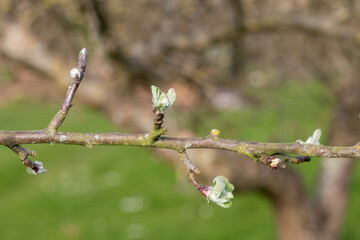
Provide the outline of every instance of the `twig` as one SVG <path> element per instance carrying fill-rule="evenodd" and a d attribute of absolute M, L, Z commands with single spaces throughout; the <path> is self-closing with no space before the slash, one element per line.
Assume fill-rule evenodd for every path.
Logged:
<path fill-rule="evenodd" d="M 184 166 L 186 170 L 186 173 L 190 182 L 194 185 L 197 190 L 201 191 L 201 188 L 204 186 L 202 185 L 201 185 L 195 177 L 194 174 L 199 174 L 200 172 L 198 168 L 196 166 L 189 158 L 185 150 L 178 152 L 180 159 Z"/>
<path fill-rule="evenodd" d="M 153 111 L 154 115 L 153 122 L 153 127 L 150 132 L 145 136 L 148 140 L 148 144 L 152 144 L 154 141 L 167 132 L 167 129 L 162 127 L 166 111 L 169 107 L 173 105 L 176 99 L 176 94 L 174 90 L 175 89 L 170 88 L 167 94 L 161 91 L 158 87 L 154 86 L 151 86 L 152 93 L 153 97 L 152 99 L 153 105 Z"/>
<path fill-rule="evenodd" d="M 160 112 L 158 109 L 153 109 L 154 116 L 153 123 L 153 127 L 150 132 L 146 135 L 145 136 L 148 141 L 146 142 L 150 145 L 161 136 L 165 134 L 166 134 L 167 130 L 166 128 L 162 127 L 163 121 L 165 114 Z"/>
<path fill-rule="evenodd" d="M 193 162 L 189 159 L 188 155 L 185 150 L 183 150 L 178 152 L 180 158 L 183 164 L 188 172 L 193 172 L 197 174 L 201 173 L 200 172 L 199 170 Z"/>
<path fill-rule="evenodd" d="M 280 159 L 284 162 L 292 163 L 295 164 L 299 164 L 304 162 L 308 162 L 311 161 L 311 157 L 307 156 L 292 156 L 285 154 L 283 154 L 279 153 L 281 154 L 276 154 L 272 156 Z"/>
<path fill-rule="evenodd" d="M 47 129 L 50 134 L 54 134 L 62 124 L 65 119 L 68 112 L 72 105 L 72 101 L 77 89 L 79 86 L 85 74 L 86 64 L 87 50 L 84 48 L 79 52 L 77 64 L 76 68 L 71 69 L 70 73 L 71 79 L 72 77 L 72 82 L 68 88 L 65 99 L 62 105 L 51 121 Z"/>
<path fill-rule="evenodd" d="M 32 156 L 34 157 L 36 156 L 36 152 L 34 151 L 32 151 L 19 145 L 7 145 L 11 150 L 17 154 L 24 165 L 30 168 L 35 172 L 38 172 L 39 169 L 37 165 L 28 158 L 28 156 Z"/>
<path fill-rule="evenodd" d="M 208 187 L 203 185 L 196 179 L 195 174 L 199 174 L 200 172 L 198 168 L 196 166 L 189 158 L 186 152 L 186 149 L 182 149 L 184 150 L 178 151 L 178 153 L 179 157 L 184 166 L 186 170 L 185 172 L 189 180 L 196 189 L 200 192 L 201 192 L 204 197 L 208 197 L 207 196 L 204 191 L 208 191 Z"/>
<path fill-rule="evenodd" d="M 72 81 L 68 89 L 63 103 L 59 110 L 55 115 L 46 129 L 38 132 L 45 133 L 49 135 L 54 135 L 65 119 L 68 112 L 72 105 L 72 101 L 78 87 L 85 74 L 87 52 L 85 48 L 79 52 L 77 64 L 76 68 L 71 69 L 70 74 Z M 8 147 L 17 154 L 25 166 L 31 168 L 34 174 L 41 173 L 47 171 L 43 167 L 41 162 L 32 162 L 27 156 L 36 156 L 36 152 L 30 150 L 21 146 L 21 145 L 17 143 L 12 141 L 10 136 L 7 140 L 7 144 L 2 144 Z"/>

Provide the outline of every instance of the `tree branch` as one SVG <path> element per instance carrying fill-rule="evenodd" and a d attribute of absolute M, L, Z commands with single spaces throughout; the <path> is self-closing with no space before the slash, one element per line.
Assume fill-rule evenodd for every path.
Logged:
<path fill-rule="evenodd" d="M 221 33 L 204 37 L 198 39 L 178 38 L 180 41 L 176 40 L 176 39 L 167 43 L 163 48 L 167 51 L 201 51 L 213 45 L 223 43 L 227 43 L 235 39 L 239 39 L 244 34 L 254 34 L 259 33 L 280 31 L 285 32 L 301 32 L 313 36 L 322 36 L 349 42 L 355 44 L 355 46 L 360 46 L 360 39 L 356 30 L 350 27 L 341 25 L 329 17 L 323 17 L 307 15 L 296 15 L 294 16 L 274 16 L 244 19 L 243 24 L 237 27 L 229 29 Z"/>
<path fill-rule="evenodd" d="M 72 105 L 72 101 L 77 89 L 79 86 L 85 74 L 87 52 L 85 48 L 80 51 L 78 58 L 77 65 L 77 67 L 72 69 L 71 68 L 70 75 L 72 79 L 72 82 L 68 88 L 65 99 L 62 105 L 59 110 L 53 118 L 50 123 L 47 129 L 49 133 L 54 134 L 62 124 L 65 119 L 68 112 Z"/>
<path fill-rule="evenodd" d="M 34 157 L 36 156 L 36 152 L 34 151 L 32 151 L 19 145 L 15 144 L 16 145 L 7 145 L 11 150 L 17 154 L 24 165 L 30 168 L 34 171 L 36 172 L 39 170 L 37 165 L 28 158 L 28 156 L 32 156 Z"/>
<path fill-rule="evenodd" d="M 189 180 L 197 190 L 203 194 L 206 198 L 206 195 L 204 191 L 208 191 L 208 189 L 207 187 L 202 185 L 196 178 L 194 174 L 200 174 L 200 172 L 198 168 L 196 166 L 189 158 L 185 148 L 183 151 L 178 151 L 178 152 L 180 159 L 184 166 L 186 170 L 186 174 Z"/>
<path fill-rule="evenodd" d="M 210 134 L 205 137 L 183 138 L 177 138 L 161 137 L 166 133 L 166 129 L 162 127 L 163 120 L 166 110 L 174 103 L 176 98 L 175 91 L 171 88 L 167 94 L 162 92 L 156 87 L 152 87 L 153 91 L 153 103 L 155 117 L 153 129 L 148 134 L 127 134 L 115 132 L 111 133 L 90 133 L 56 132 L 66 117 L 77 89 L 85 74 L 87 50 L 83 48 L 78 55 L 77 67 L 72 69 L 70 73 L 72 81 L 69 87 L 62 105 L 46 129 L 42 130 L 18 131 L 0 131 L 0 144 L 8 147 L 16 153 L 25 165 L 31 168 L 34 174 L 40 173 L 46 171 L 43 167 L 41 162 L 37 162 L 33 163 L 28 157 L 37 155 L 34 152 L 23 147 L 19 144 L 31 144 L 42 143 L 83 145 L 91 148 L 95 145 L 137 146 L 170 149 L 177 151 L 181 160 L 185 166 L 187 175 L 192 184 L 204 195 L 208 197 L 211 190 L 211 186 L 203 186 L 196 179 L 194 175 L 200 173 L 199 169 L 191 162 L 186 152 L 187 149 L 211 148 L 235 152 L 239 154 L 248 156 L 255 161 L 277 170 L 278 167 L 285 168 L 284 162 L 293 163 L 301 163 L 306 161 L 310 161 L 310 157 L 347 158 L 360 158 L 360 143 L 349 147 L 335 147 L 312 144 L 288 143 L 264 143 L 248 142 L 236 140 L 220 139 L 219 137 L 220 131 L 216 129 L 211 130 Z M 228 192 L 227 199 L 231 198 L 232 195 Z M 291 156 L 286 154 L 295 154 L 300 156 Z M 229 184 L 224 179 L 224 184 Z"/>
<path fill-rule="evenodd" d="M 286 154 L 294 154 L 306 157 L 350 158 L 360 158 L 360 147 L 359 143 L 353 146 L 344 147 L 336 146 L 327 146 L 311 144 L 287 143 L 260 143 L 235 140 L 221 139 L 217 139 L 206 137 L 184 138 L 160 137 L 151 144 L 149 144 L 146 134 L 128 134 L 115 132 L 109 133 L 88 133 L 60 132 L 50 135 L 44 130 L 16 131 L 8 131 L 0 130 L 0 144 L 6 146 L 20 144 L 50 143 L 57 144 L 67 144 L 88 146 L 91 145 L 107 145 L 130 146 L 152 147 L 157 148 L 170 149 L 178 151 L 185 149 L 194 149 L 207 148 L 231 151 L 251 157 L 253 160 L 258 161 L 262 154 L 270 156 L 281 153 Z"/>

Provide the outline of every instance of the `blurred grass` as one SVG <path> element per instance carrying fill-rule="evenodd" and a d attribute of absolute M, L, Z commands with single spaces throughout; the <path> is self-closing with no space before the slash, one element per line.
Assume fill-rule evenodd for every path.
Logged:
<path fill-rule="evenodd" d="M 134 147 L 113 147 L 99 146 L 91 149 L 79 146 L 52 145 L 51 144 L 27 146 L 38 153 L 37 159 L 44 162 L 48 172 L 39 176 L 27 175 L 24 167 L 13 153 L 5 148 L 1 148 L 0 157 L 3 161 L 0 170 L 1 179 L 0 184 L 0 230 L 2 239 L 177 239 L 217 239 L 221 238 L 230 239 L 258 239 L 270 234 L 275 235 L 275 227 L 272 210 L 268 202 L 256 194 L 249 194 L 235 200 L 231 211 L 213 205 L 208 206 L 205 199 L 193 190 L 181 195 L 176 182 L 174 169 L 167 165 L 159 163 L 148 150 Z M 51 104 L 23 100 L 0 108 L 1 114 L 0 123 L 4 129 L 43 129 L 59 107 Z M 97 132 L 116 131 L 115 126 L 106 118 L 102 117 L 99 113 L 77 104 L 72 110 L 65 122 L 62 131 Z M 265 232 L 257 231 L 260 217 L 260 223 Z M 255 209 L 248 208 L 251 204 Z"/>
<path fill-rule="evenodd" d="M 38 176 L 31 176 L 25 173 L 25 169 L 15 155 L 6 148 L 0 148 L 0 156 L 2 160 L 0 188 L 0 230 L 2 239 L 192 239 L 276 239 L 276 225 L 273 210 L 270 203 L 259 194 L 251 193 L 236 195 L 233 205 L 230 209 L 223 209 L 214 205 L 207 206 L 206 200 L 193 190 L 185 191 L 177 184 L 174 169 L 167 165 L 159 163 L 149 150 L 135 147 L 114 147 L 98 146 L 91 150 L 80 146 L 50 145 L 35 145 L 30 147 L 38 153 L 37 159 L 44 162 L 49 173 Z M 259 98 L 269 98 L 268 102 L 255 109 L 245 109 L 235 112 L 222 112 L 213 117 L 213 111 L 204 109 L 199 111 L 203 116 L 201 124 L 192 126 L 199 135 L 207 135 L 212 128 L 220 128 L 222 138 L 229 138 L 258 141 L 287 141 L 292 142 L 299 138 L 306 139 L 317 128 L 322 128 L 325 137 L 330 122 L 333 98 L 327 94 L 323 86 L 315 82 L 309 82 L 300 86 L 290 82 L 282 87 L 270 91 L 251 89 Z M 59 107 L 50 103 L 23 100 L 0 107 L 0 124 L 2 129 L 40 129 L 45 127 Z M 106 118 L 97 112 L 76 103 L 60 131 L 98 132 L 117 131 L 116 127 Z M 359 193 L 352 191 L 344 235 L 348 240 L 360 235 L 356 223 L 359 213 L 355 200 L 359 198 Z M 309 189 L 314 191 L 319 163 L 317 158 L 310 163 L 294 166 L 301 172 Z M 352 189 L 358 188 L 359 179 L 356 175 Z"/>

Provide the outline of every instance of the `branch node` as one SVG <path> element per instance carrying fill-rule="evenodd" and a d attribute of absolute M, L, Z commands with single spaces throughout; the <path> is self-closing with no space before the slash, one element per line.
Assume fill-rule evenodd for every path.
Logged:
<path fill-rule="evenodd" d="M 197 180 L 194 174 L 199 174 L 200 172 L 199 170 L 194 163 L 192 163 L 187 154 L 185 148 L 184 150 L 178 151 L 178 152 L 180 159 L 184 166 L 186 170 L 186 174 L 189 180 L 196 189 L 197 190 L 205 197 L 206 197 L 205 190 L 204 186 Z"/>
<path fill-rule="evenodd" d="M 161 136 L 167 133 L 167 129 L 163 127 L 159 127 L 156 125 L 154 125 L 152 129 L 149 133 L 145 135 L 145 144 L 147 145 L 151 145 Z"/>

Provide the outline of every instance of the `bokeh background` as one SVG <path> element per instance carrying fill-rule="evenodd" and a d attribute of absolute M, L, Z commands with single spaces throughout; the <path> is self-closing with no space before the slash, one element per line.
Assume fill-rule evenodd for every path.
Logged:
<path fill-rule="evenodd" d="M 360 2 L 356 0 L 212 0 L 133 0 L 82 0 L 78 1 L 64 0 L 0 0 L 0 128 L 10 130 L 44 129 L 61 104 L 69 81 L 69 70 L 74 67 L 78 51 L 85 46 L 89 52 L 86 76 L 75 98 L 74 105 L 60 130 L 82 132 L 117 132 L 146 133 L 152 126 L 151 98 L 150 85 L 155 85 L 164 90 L 173 87 L 178 95 L 176 103 L 164 120 L 170 137 L 207 136 L 212 128 L 220 129 L 222 138 L 274 142 L 293 142 L 298 139 L 306 140 L 318 127 L 323 131 L 321 142 L 328 145 L 353 145 L 360 141 L 360 83 L 359 79 L 360 19 Z M 25 146 L 37 152 L 36 160 L 43 161 L 49 173 L 39 176 L 28 175 L 18 158 L 6 148 L 0 149 L 2 164 L 0 171 L 0 239 L 303 239 L 359 239 L 358 220 L 360 216 L 359 198 L 360 170 L 353 159 L 318 159 L 277 172 L 232 153 L 208 150 L 191 151 L 190 156 L 200 169 L 202 182 L 208 184 L 217 175 L 228 176 L 237 189 L 231 209 L 223 209 L 215 205 L 208 206 L 205 199 L 188 183 L 178 159 L 171 151 L 124 147 L 97 146 L 92 149 L 54 144 Z"/>

